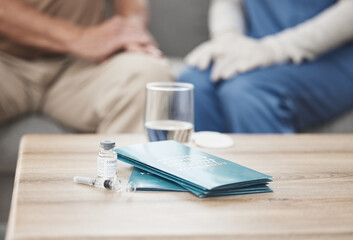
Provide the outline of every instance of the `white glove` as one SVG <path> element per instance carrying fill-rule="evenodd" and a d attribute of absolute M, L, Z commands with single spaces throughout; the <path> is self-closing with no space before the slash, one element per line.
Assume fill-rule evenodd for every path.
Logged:
<path fill-rule="evenodd" d="M 258 68 L 266 67 L 275 64 L 284 62 L 290 59 L 288 57 L 284 52 L 280 51 L 272 41 L 272 39 L 264 39 L 260 40 L 240 35 L 233 41 L 229 43 L 222 46 L 222 51 L 215 54 L 214 63 L 211 75 L 211 79 L 216 82 L 222 79 L 226 80 L 238 74 L 238 73 L 242 73 Z"/>
<path fill-rule="evenodd" d="M 201 44 L 197 47 L 190 53 L 186 57 L 186 63 L 191 66 L 196 67 L 202 70 L 205 70 L 213 60 L 217 57 L 223 54 L 228 51 L 227 47 L 236 43 L 237 39 L 242 40 L 238 37 L 242 35 L 232 32 L 227 32 L 208 41 Z"/>
<path fill-rule="evenodd" d="M 214 56 L 214 47 L 215 47 L 212 40 L 200 44 L 199 46 L 198 46 L 187 55 L 185 59 L 186 63 L 190 66 L 199 68 L 201 70 L 205 70 L 209 65 L 211 61 Z"/>
<path fill-rule="evenodd" d="M 213 60 L 214 64 L 211 75 L 211 79 L 216 82 L 222 79 L 228 79 L 238 73 L 246 72 L 255 68 L 268 66 L 276 63 L 285 61 L 286 59 L 285 54 L 278 54 L 278 51 L 274 52 L 274 45 L 266 40 L 258 40 L 244 36 L 244 35 L 233 32 L 228 32 L 209 41 L 202 44 L 194 49 L 186 58 L 186 63 L 191 66 L 196 67 L 202 70 L 206 69 Z"/>

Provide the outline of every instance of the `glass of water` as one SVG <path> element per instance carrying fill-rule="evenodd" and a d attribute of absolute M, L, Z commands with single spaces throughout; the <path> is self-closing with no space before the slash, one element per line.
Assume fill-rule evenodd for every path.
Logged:
<path fill-rule="evenodd" d="M 153 82 L 146 85 L 146 100 L 144 126 L 146 133 L 150 141 L 174 140 L 184 144 L 189 142 L 194 129 L 194 103 L 193 92 L 194 86 L 188 83 L 168 82 Z"/>

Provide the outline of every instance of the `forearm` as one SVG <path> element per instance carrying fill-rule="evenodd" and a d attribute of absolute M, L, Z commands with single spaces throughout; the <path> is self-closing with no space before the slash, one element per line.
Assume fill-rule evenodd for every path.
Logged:
<path fill-rule="evenodd" d="M 114 0 L 114 4 L 115 12 L 116 14 L 129 19 L 129 20 L 141 25 L 146 26 L 148 22 L 148 9 L 146 0 Z"/>
<path fill-rule="evenodd" d="M 67 21 L 50 17 L 30 7 L 17 0 L 0 0 L 0 33 L 18 42 L 35 47 L 44 48 L 52 51 L 65 53 L 68 52 L 70 42 L 77 38 L 79 33 L 79 28 Z"/>
<path fill-rule="evenodd" d="M 284 31 L 276 35 L 270 36 L 264 39 L 265 43 L 271 46 L 279 59 L 287 59 L 297 63 L 299 63 L 305 59 L 311 60 L 317 56 L 328 51 L 353 39 L 353 13 L 353 0 L 342 0 L 317 16 L 293 28 Z"/>
<path fill-rule="evenodd" d="M 242 3 L 242 0 L 212 0 L 209 11 L 209 30 L 211 37 L 219 36 L 223 33 L 228 32 L 234 32 L 242 34 L 245 28 L 245 21 Z"/>

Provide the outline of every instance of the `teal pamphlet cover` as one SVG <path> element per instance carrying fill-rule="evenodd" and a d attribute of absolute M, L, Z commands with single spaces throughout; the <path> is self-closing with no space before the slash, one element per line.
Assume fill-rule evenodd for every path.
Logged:
<path fill-rule="evenodd" d="M 159 141 L 122 147 L 115 150 L 118 154 L 118 159 L 155 175 L 159 177 L 163 180 L 168 180 L 184 188 L 200 197 L 211 196 L 232 195 L 249 193 L 266 192 L 272 191 L 265 185 L 271 181 L 269 176 L 224 159 L 187 146 L 174 141 Z"/>

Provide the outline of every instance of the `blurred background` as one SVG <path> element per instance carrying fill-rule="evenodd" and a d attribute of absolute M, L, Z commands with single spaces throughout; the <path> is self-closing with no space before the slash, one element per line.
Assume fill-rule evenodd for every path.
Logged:
<path fill-rule="evenodd" d="M 184 0 L 180 1 L 170 0 L 150 0 L 150 29 L 159 44 L 161 49 L 167 56 L 174 57 L 183 57 L 188 53 L 196 46 L 200 43 L 208 39 L 207 18 L 209 0 Z"/>

